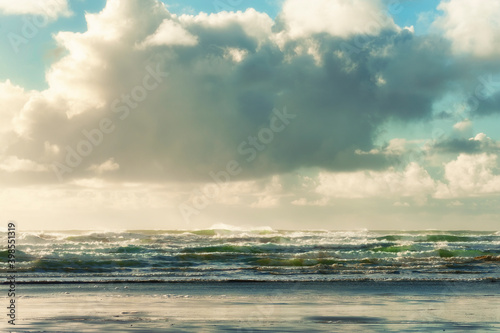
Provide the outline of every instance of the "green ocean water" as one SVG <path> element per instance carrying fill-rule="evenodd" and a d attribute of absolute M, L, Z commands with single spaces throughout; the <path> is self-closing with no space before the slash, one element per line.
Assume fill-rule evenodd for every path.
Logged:
<path fill-rule="evenodd" d="M 320 281 L 347 280 L 495 280 L 500 279 L 500 232 L 456 231 L 382 231 L 274 230 L 270 228 L 242 229 L 238 228 L 214 228 L 205 230 L 139 230 L 112 232 L 74 231 L 36 231 L 20 233 L 17 240 L 16 265 L 19 282 L 96 282 L 129 281 L 139 282 L 166 281 Z M 2 261 L 1 271 L 7 271 L 6 259 L 9 253 L 4 249 L 0 254 Z M 6 245 L 6 234 L 2 232 L 0 239 Z"/>

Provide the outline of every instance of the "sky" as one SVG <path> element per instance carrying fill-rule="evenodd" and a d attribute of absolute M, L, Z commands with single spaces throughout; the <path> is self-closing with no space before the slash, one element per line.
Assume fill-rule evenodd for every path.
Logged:
<path fill-rule="evenodd" d="M 0 0 L 0 208 L 4 221 L 15 220 L 22 230 L 82 229 L 87 230 L 162 229 L 200 229 L 222 224 L 240 227 L 271 227 L 276 229 L 385 230 L 499 230 L 500 150 L 500 2 L 493 0 L 186 0 L 180 1 L 141 0 Z"/>

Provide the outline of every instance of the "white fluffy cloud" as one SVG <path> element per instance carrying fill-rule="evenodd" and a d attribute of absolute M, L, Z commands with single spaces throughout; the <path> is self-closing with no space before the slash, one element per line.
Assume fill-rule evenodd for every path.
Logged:
<path fill-rule="evenodd" d="M 490 57 L 500 55 L 500 2 L 496 0 L 443 0 L 437 8 L 445 13 L 434 22 L 434 26 L 443 30 L 445 35 L 452 43 L 454 50 L 459 53 L 470 53 L 480 57 Z"/>
<path fill-rule="evenodd" d="M 90 166 L 89 169 L 90 171 L 94 171 L 95 173 L 100 174 L 107 172 L 114 171 L 119 169 L 119 164 L 115 162 L 113 158 L 111 158 L 101 164 L 95 164 Z"/>
<path fill-rule="evenodd" d="M 10 173 L 11 172 L 20 172 L 18 171 L 24 172 L 28 171 L 29 172 L 39 172 L 48 171 L 47 167 L 44 166 L 30 160 L 22 159 L 17 158 L 19 157 L 13 156 L 8 156 L 0 161 L 0 169 Z"/>
<path fill-rule="evenodd" d="M 498 172 L 497 155 L 483 153 L 478 155 L 470 155 L 462 154 L 455 160 L 450 162 L 445 165 L 445 176 L 447 183 L 439 183 L 435 197 L 440 198 L 471 197 L 495 193 L 500 193 L 500 176 Z"/>
<path fill-rule="evenodd" d="M 25 15 L 27 14 L 44 16 L 51 19 L 54 19 L 60 16 L 67 16 L 71 15 L 71 11 L 69 9 L 67 0 L 46 0 L 42 1 L 38 0 L 18 0 L 14 1 L 8 0 L 0 0 L 0 13 L 11 15 Z"/>
<path fill-rule="evenodd" d="M 299 0 L 286 0 L 283 6 L 282 17 L 286 33 L 292 39 L 297 38 L 306 37 L 312 34 L 323 33 L 327 33 L 333 36 L 348 37 L 357 34 L 375 35 L 386 29 L 394 30 L 398 28 L 391 17 L 386 13 L 381 1 L 377 0 L 354 0 L 350 1 L 342 0 L 311 0 L 307 1 Z"/>
<path fill-rule="evenodd" d="M 10 131 L 13 131 L 15 126 L 14 122 L 20 111 L 28 101 L 30 97 L 30 93 L 25 91 L 22 87 L 16 86 L 12 84 L 9 80 L 4 82 L 0 82 L 0 135 L 4 134 Z M 1 140 L 5 142 L 5 139 Z"/>
<path fill-rule="evenodd" d="M 141 45 L 146 46 L 173 45 L 181 45 L 192 46 L 197 44 L 197 38 L 184 29 L 180 24 L 171 20 L 165 19 L 154 34 L 147 37 L 145 41 Z"/>
<path fill-rule="evenodd" d="M 272 28 L 275 22 L 265 13 L 261 13 L 251 8 L 243 12 L 228 12 L 224 11 L 219 13 L 207 14 L 202 12 L 197 15 L 183 15 L 179 17 L 180 22 L 188 28 L 194 28 L 195 30 L 206 29 L 223 32 L 221 31 L 228 29 L 242 29 L 246 35 L 251 37 L 260 42 L 267 40 L 272 34 Z"/>
<path fill-rule="evenodd" d="M 415 163 L 410 163 L 404 171 L 397 171 L 392 168 L 386 171 L 377 172 L 373 171 L 366 171 L 342 173 L 338 173 L 320 172 L 318 179 L 319 184 L 316 189 L 318 193 L 335 198 L 359 198 L 382 197 L 416 197 L 418 198 L 432 194 L 435 188 L 435 182 L 430 176 L 425 169 Z"/>
<path fill-rule="evenodd" d="M 442 199 L 471 198 L 500 193 L 500 169 L 497 162 L 498 156 L 494 154 L 481 153 L 483 154 L 460 154 L 456 159 L 443 164 L 444 181 L 432 178 L 427 171 L 416 163 L 411 163 L 402 171 L 397 171 L 392 168 L 384 171 L 334 172 L 320 172 L 315 181 L 315 186 L 310 189 L 314 192 L 323 196 L 323 199 L 309 200 L 305 198 L 301 198 L 291 203 L 298 205 L 316 205 L 320 202 L 326 204 L 325 198 L 346 198 L 350 199 L 375 198 L 394 198 L 403 197 L 412 198 L 420 202 L 429 198 Z M 402 205 L 398 201 L 395 205 Z"/>
<path fill-rule="evenodd" d="M 453 125 L 453 128 L 458 131 L 463 132 L 469 131 L 472 127 L 472 121 L 468 120 L 470 119 L 466 119 L 464 120 L 459 122 Z"/>

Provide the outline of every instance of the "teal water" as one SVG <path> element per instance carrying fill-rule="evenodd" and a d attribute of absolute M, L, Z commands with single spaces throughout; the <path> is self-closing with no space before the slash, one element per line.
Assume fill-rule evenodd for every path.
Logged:
<path fill-rule="evenodd" d="M 456 231 L 287 231 L 261 228 L 253 230 L 233 229 L 215 229 L 199 230 L 96 232 L 73 231 L 27 232 L 18 234 L 16 256 L 18 281 L 34 283 L 49 282 L 100 282 L 123 281 L 145 282 L 158 281 L 295 281 L 382 280 L 500 280 L 500 232 Z M 6 272 L 7 251 L 3 249 L 0 253 L 2 261 L 1 271 Z M 6 234 L 1 233 L 0 242 L 6 243 Z"/>

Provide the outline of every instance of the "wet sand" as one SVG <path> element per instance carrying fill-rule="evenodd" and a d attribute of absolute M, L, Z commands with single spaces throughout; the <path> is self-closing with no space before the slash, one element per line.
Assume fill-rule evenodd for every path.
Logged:
<path fill-rule="evenodd" d="M 268 283 L 232 282 L 219 283 L 95 284 L 19 285 L 18 311 L 15 329 L 4 320 L 2 324 L 13 332 L 282 332 L 489 332 L 500 331 L 500 290 L 498 282 L 366 282 L 298 283 Z M 2 297 L 2 303 L 6 304 L 8 298 Z"/>

